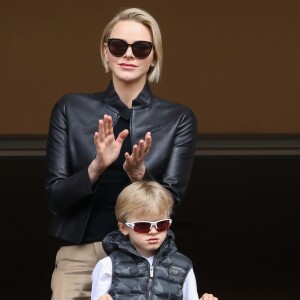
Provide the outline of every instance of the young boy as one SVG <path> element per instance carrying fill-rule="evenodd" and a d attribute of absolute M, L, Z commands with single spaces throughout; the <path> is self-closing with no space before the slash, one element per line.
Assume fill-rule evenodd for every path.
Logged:
<path fill-rule="evenodd" d="M 100 260 L 95 267 L 92 274 L 92 300 L 131 299 L 169 299 L 198 300 L 197 286 L 191 260 L 176 249 L 174 234 L 169 229 L 172 222 L 170 218 L 172 212 L 173 200 L 169 191 L 155 181 L 144 181 L 130 184 L 118 196 L 115 209 L 119 230 L 108 234 L 103 241 L 103 247 L 108 256 Z M 211 294 L 205 294 L 199 299 L 204 300 L 218 300 Z"/>

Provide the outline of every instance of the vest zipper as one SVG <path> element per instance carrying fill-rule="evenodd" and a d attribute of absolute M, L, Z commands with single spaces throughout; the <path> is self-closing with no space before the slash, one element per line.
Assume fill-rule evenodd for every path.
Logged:
<path fill-rule="evenodd" d="M 154 267 L 152 266 L 150 266 L 149 272 L 149 276 L 148 291 L 148 299 L 151 299 L 152 295 L 152 280 L 154 273 Z"/>

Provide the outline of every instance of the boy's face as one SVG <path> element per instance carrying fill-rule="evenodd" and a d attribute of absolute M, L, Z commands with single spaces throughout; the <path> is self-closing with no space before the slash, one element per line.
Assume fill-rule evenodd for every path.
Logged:
<path fill-rule="evenodd" d="M 148 233 L 141 233 L 134 231 L 134 229 L 118 221 L 119 228 L 124 235 L 129 235 L 130 240 L 135 247 L 137 251 L 141 256 L 148 257 L 153 256 L 165 240 L 167 235 L 167 230 L 159 232 L 156 229 L 154 225 Z M 141 221 L 155 222 L 159 220 L 168 219 L 167 215 L 162 216 L 159 218 L 145 218 L 137 217 L 130 215 L 125 222 L 130 223 Z"/>

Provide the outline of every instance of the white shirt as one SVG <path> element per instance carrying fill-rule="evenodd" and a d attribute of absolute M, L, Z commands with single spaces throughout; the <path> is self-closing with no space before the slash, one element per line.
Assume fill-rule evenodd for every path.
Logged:
<path fill-rule="evenodd" d="M 99 261 L 96 265 L 92 273 L 92 289 L 91 300 L 98 300 L 99 297 L 105 294 L 109 291 L 112 281 L 112 263 L 111 258 L 108 256 Z M 185 280 L 183 287 L 183 300 L 199 300 L 197 289 L 196 279 L 192 268 L 188 274 Z M 149 262 L 151 266 L 153 262 L 154 256 L 146 258 Z"/>

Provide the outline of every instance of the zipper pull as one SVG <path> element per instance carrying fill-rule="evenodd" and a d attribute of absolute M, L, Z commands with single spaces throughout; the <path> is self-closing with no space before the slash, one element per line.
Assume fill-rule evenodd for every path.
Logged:
<path fill-rule="evenodd" d="M 150 278 L 153 278 L 154 269 L 153 266 L 150 266 Z"/>

